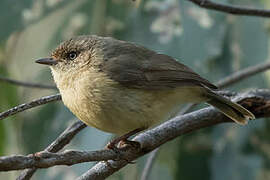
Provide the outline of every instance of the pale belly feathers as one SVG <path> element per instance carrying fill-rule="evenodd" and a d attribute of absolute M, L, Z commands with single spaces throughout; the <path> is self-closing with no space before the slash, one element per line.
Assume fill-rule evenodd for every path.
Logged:
<path fill-rule="evenodd" d="M 116 134 L 121 135 L 138 128 L 148 128 L 172 117 L 179 111 L 180 105 L 187 102 L 199 102 L 204 99 L 196 98 L 199 88 L 182 87 L 182 88 L 167 90 L 153 90 L 131 89 L 122 86 L 106 77 L 105 75 L 96 77 L 88 75 L 73 82 L 75 84 L 71 87 L 62 89 L 59 87 L 62 98 L 64 103 L 77 117 L 88 125 L 104 131 Z"/>

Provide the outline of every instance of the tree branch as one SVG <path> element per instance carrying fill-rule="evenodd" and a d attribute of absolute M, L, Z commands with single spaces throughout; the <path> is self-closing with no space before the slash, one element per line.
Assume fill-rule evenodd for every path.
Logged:
<path fill-rule="evenodd" d="M 220 123 L 227 122 L 233 122 L 212 107 L 209 107 L 187 114 L 180 116 L 168 121 L 153 129 L 140 134 L 132 140 L 139 142 L 142 146 L 141 150 L 136 153 L 133 153 L 127 158 L 131 161 L 153 150 L 163 144 L 181 135 L 206 127 L 212 126 Z M 239 103 L 254 113 L 257 118 L 262 117 L 270 117 L 270 90 L 258 90 L 256 91 L 252 91 L 248 93 L 241 94 L 236 97 L 238 103 Z M 125 160 L 121 160 L 119 161 L 109 161 L 106 163 L 100 162 L 93 167 L 76 180 L 100 179 L 104 179 L 128 164 Z"/>
<path fill-rule="evenodd" d="M 228 86 L 238 82 L 249 77 L 259 73 L 262 72 L 266 71 L 266 70 L 270 69 L 270 62 L 268 61 L 265 62 L 254 66 L 252 66 L 248 67 L 242 70 L 236 72 L 232 74 L 232 75 L 225 78 L 216 83 L 216 85 L 220 88 L 224 88 Z"/>
<path fill-rule="evenodd" d="M 157 148 L 153 150 L 147 159 L 147 161 L 144 168 L 142 173 L 141 180 L 147 180 L 150 174 L 151 170 L 156 158 L 160 148 Z"/>
<path fill-rule="evenodd" d="M 0 120 L 1 120 L 10 116 L 26 110 L 29 109 L 45 104 L 47 104 L 47 103 L 61 100 L 61 95 L 59 94 L 55 94 L 57 95 L 52 95 L 43 97 L 39 99 L 34 100 L 28 103 L 26 103 L 19 105 L 1 113 L 0 114 Z"/>
<path fill-rule="evenodd" d="M 203 8 L 209 9 L 213 10 L 227 13 L 237 15 L 255 16 L 264 17 L 270 17 L 270 10 L 262 9 L 251 8 L 247 7 L 243 7 L 234 5 L 230 5 L 219 3 L 214 2 L 209 0 L 187 0 Z"/>
<path fill-rule="evenodd" d="M 86 125 L 81 121 L 76 121 L 63 132 L 59 137 L 44 150 L 44 152 L 49 152 L 54 153 L 59 151 L 60 150 L 71 141 L 76 134 L 86 127 Z M 37 168 L 31 168 L 33 169 L 28 169 L 22 172 L 18 178 L 16 179 L 19 180 L 27 180 L 31 178 L 35 172 L 36 172 Z"/>
<path fill-rule="evenodd" d="M 177 117 L 153 129 L 138 135 L 133 140 L 140 142 L 142 148 L 128 147 L 118 152 L 111 150 L 87 151 L 65 151 L 61 153 L 57 153 L 41 152 L 34 155 L 23 156 L 19 155 L 0 157 L 0 170 L 3 171 L 15 170 L 29 168 L 45 168 L 57 165 L 71 165 L 83 162 L 117 159 L 117 161 L 110 161 L 106 163 L 99 163 L 86 173 L 87 177 L 91 179 L 105 178 L 127 164 L 131 161 L 151 151 L 165 143 L 183 134 L 220 123 L 225 122 L 233 122 L 214 108 L 210 107 Z M 257 90 L 237 95 L 234 99 L 255 114 L 256 117 L 270 117 L 270 90 Z"/>
<path fill-rule="evenodd" d="M 114 160 L 119 159 L 120 156 L 125 157 L 125 154 L 123 153 L 116 152 L 112 150 L 108 150 L 88 151 L 79 151 L 67 150 L 61 153 L 55 153 L 45 152 L 45 151 L 25 156 L 20 155 L 4 156 L 0 158 L 0 170 L 3 171 L 7 171 L 24 169 L 29 168 L 46 168 L 58 165 L 72 165 L 84 162 L 98 161 L 116 159 Z"/>
<path fill-rule="evenodd" d="M 15 80 L 1 76 L 0 77 L 0 81 L 8 83 L 15 85 L 27 87 L 32 88 L 48 89 L 52 89 L 57 90 L 56 86 L 48 85 L 39 84 L 24 82 Z"/>

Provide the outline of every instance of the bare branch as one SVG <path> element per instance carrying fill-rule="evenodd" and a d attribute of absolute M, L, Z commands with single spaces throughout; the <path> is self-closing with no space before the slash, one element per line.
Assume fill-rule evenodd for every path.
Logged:
<path fill-rule="evenodd" d="M 63 132 L 59 137 L 44 150 L 46 152 L 50 152 L 54 153 L 59 151 L 60 150 L 71 141 L 73 137 L 83 129 L 87 126 L 81 121 L 76 121 Z M 22 172 L 18 178 L 16 179 L 19 180 L 29 180 L 37 170 L 36 168 L 31 168 L 33 169 L 28 169 Z"/>
<path fill-rule="evenodd" d="M 149 156 L 146 163 L 142 173 L 141 180 L 147 180 L 149 176 L 152 169 L 152 167 L 157 156 L 158 152 L 160 148 L 157 148 L 153 150 Z"/>
<path fill-rule="evenodd" d="M 52 152 L 56 152 L 62 149 L 65 145 L 69 143 L 76 134 L 86 127 L 88 126 L 81 121 L 76 121 L 61 134 L 58 138 L 45 149 L 45 151 Z"/>
<path fill-rule="evenodd" d="M 116 159 L 119 159 L 119 156 L 125 156 L 124 154 L 110 150 L 87 151 L 79 151 L 67 150 L 61 153 L 52 153 L 43 151 L 35 154 L 31 154 L 27 156 L 18 155 L 6 156 L 0 157 L 0 171 L 7 171 L 24 169 L 29 168 L 46 168 L 58 165 L 71 165 L 84 162 L 97 161 Z"/>
<path fill-rule="evenodd" d="M 220 123 L 227 122 L 233 122 L 223 115 L 214 108 L 213 107 L 209 107 L 187 114 L 180 116 L 168 121 L 153 129 L 140 134 L 133 139 L 141 144 L 141 150 L 136 153 L 132 153 L 128 156 L 128 160 L 132 161 L 133 160 L 153 150 L 163 144 L 177 137 L 190 132 L 206 127 L 212 126 Z M 262 117 L 270 117 L 270 90 L 257 90 L 237 96 L 238 102 L 254 113 L 257 118 Z M 80 177 L 76 179 L 79 180 L 104 179 L 128 164 L 128 162 L 123 160 L 117 161 L 109 161 L 105 163 L 101 162 L 98 163 Z M 126 153 L 130 152 L 128 149 Z"/>
<path fill-rule="evenodd" d="M 217 85 L 219 88 L 223 88 L 238 82 L 249 77 L 259 73 L 270 69 L 270 62 L 268 61 L 264 62 L 266 63 L 257 64 L 259 65 L 252 66 L 236 72 L 230 76 L 227 77 L 221 80 L 217 83 Z"/>
<path fill-rule="evenodd" d="M 214 2 L 209 0 L 188 0 L 199 6 L 203 8 L 214 10 L 231 14 L 238 15 L 254 16 L 265 17 L 270 17 L 270 10 L 263 9 L 259 9 L 246 7 L 242 7 L 234 5 L 230 5 L 219 3 Z"/>
<path fill-rule="evenodd" d="M 39 84 L 24 82 L 15 80 L 1 76 L 0 77 L 0 81 L 8 83 L 15 85 L 27 87 L 32 88 L 48 89 L 52 89 L 56 90 L 57 89 L 56 86 L 48 85 Z"/>
<path fill-rule="evenodd" d="M 0 120 L 4 119 L 5 118 L 18 113 L 24 111 L 28 109 L 34 108 L 34 107 L 49 103 L 50 102 L 58 101 L 61 100 L 61 95 L 59 94 L 55 94 L 57 95 L 52 95 L 43 97 L 39 99 L 34 100 L 28 103 L 26 103 L 19 105 L 1 113 L 0 114 Z"/>
<path fill-rule="evenodd" d="M 136 136 L 134 140 L 140 143 L 142 148 L 129 147 L 123 150 L 124 151 L 115 152 L 111 150 L 87 151 L 65 151 L 61 153 L 51 153 L 44 151 L 34 155 L 23 156 L 19 155 L 2 157 L 0 159 L 0 170 L 2 171 L 15 170 L 29 168 L 44 168 L 59 165 L 71 165 L 83 162 L 117 159 L 117 161 L 110 161 L 106 163 L 99 163 L 86 173 L 87 177 L 91 179 L 104 178 L 113 173 L 133 160 L 151 151 L 165 143 L 183 134 L 209 126 L 224 122 L 233 122 L 223 115 L 214 108 L 210 107 L 174 118 L 151 130 L 145 132 Z M 270 117 L 270 90 L 258 90 L 240 94 L 235 98 L 240 103 L 256 115 L 256 117 Z M 54 150 L 60 149 L 58 147 Z M 123 159 L 125 160 L 118 160 Z"/>

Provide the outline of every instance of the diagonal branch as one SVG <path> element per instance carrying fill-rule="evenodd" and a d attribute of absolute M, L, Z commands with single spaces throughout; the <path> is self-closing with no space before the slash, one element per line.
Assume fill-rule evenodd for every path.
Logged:
<path fill-rule="evenodd" d="M 202 128 L 212 126 L 220 123 L 227 122 L 232 122 L 232 121 L 213 108 L 209 107 L 187 114 L 180 116 L 168 121 L 153 129 L 140 134 L 132 140 L 139 142 L 142 148 L 137 152 L 133 152 L 127 151 L 125 152 L 130 154 L 127 158 L 131 161 L 136 159 L 151 151 L 165 143 L 177 137 Z M 262 117 L 270 117 L 270 90 L 258 90 L 256 91 L 252 91 L 248 93 L 241 94 L 236 97 L 238 103 L 239 103 L 254 113 L 257 118 Z M 125 160 L 113 161 L 101 162 L 98 163 L 76 180 L 104 179 L 116 172 L 129 163 Z"/>
<path fill-rule="evenodd" d="M 55 94 L 57 95 L 52 95 L 43 97 L 32 101 L 28 103 L 26 103 L 19 105 L 1 113 L 0 114 L 0 120 L 1 120 L 10 116 L 26 110 L 29 109 L 45 104 L 47 104 L 47 103 L 61 100 L 61 95 L 59 94 Z"/>
<path fill-rule="evenodd" d="M 24 82 L 16 80 L 15 80 L 1 76 L 0 77 L 0 81 L 8 83 L 15 85 L 27 87 L 32 88 L 48 89 L 52 89 L 56 90 L 57 89 L 56 86 L 48 85 L 39 84 L 33 83 Z"/>
<path fill-rule="evenodd" d="M 266 71 L 266 70 L 270 69 L 270 61 L 266 61 L 266 62 L 253 66 L 248 67 L 242 70 L 236 72 L 232 74 L 232 75 L 225 78 L 216 83 L 216 85 L 220 88 L 224 88 L 228 86 L 238 82 L 249 77 L 259 73 L 262 72 Z"/>
<path fill-rule="evenodd" d="M 54 153 L 59 151 L 60 150 L 71 141 L 76 134 L 86 127 L 86 125 L 81 121 L 77 121 L 74 123 L 65 130 L 59 137 L 44 150 L 44 152 L 49 152 Z M 31 168 L 33 169 L 28 169 L 22 172 L 18 178 L 16 179 L 19 180 L 25 180 L 30 179 L 37 169 L 35 168 Z"/>
<path fill-rule="evenodd" d="M 157 148 L 152 151 L 147 159 L 146 163 L 141 176 L 141 180 L 147 180 L 150 174 L 151 170 L 153 166 L 158 153 L 160 149 L 161 148 Z"/>
<path fill-rule="evenodd" d="M 57 165 L 71 165 L 83 162 L 119 159 L 118 160 L 105 163 L 99 163 L 86 173 L 89 179 L 105 178 L 118 170 L 122 167 L 128 164 L 128 161 L 131 161 L 151 151 L 165 143 L 181 135 L 209 126 L 225 122 L 233 122 L 214 108 L 210 107 L 177 117 L 171 120 L 166 122 L 155 128 L 138 135 L 133 140 L 138 141 L 141 145 L 142 148 L 130 147 L 116 152 L 112 150 L 86 151 L 73 151 L 69 150 L 61 153 L 51 153 L 44 151 L 33 155 L 23 156 L 19 155 L 0 157 L 0 170 L 3 171 L 15 170 L 29 168 L 45 168 Z M 240 94 L 236 96 L 237 101 L 255 114 L 256 117 L 270 117 L 270 90 L 256 90 Z"/>
<path fill-rule="evenodd" d="M 214 10 L 231 14 L 238 15 L 254 16 L 265 17 L 270 17 L 270 10 L 262 9 L 258 9 L 254 8 L 244 7 L 233 5 L 229 5 L 221 3 L 217 3 L 210 0 L 188 0 L 199 6 L 203 8 Z"/>

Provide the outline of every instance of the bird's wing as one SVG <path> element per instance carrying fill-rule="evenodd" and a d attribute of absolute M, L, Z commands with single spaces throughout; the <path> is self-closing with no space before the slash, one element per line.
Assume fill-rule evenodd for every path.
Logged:
<path fill-rule="evenodd" d="M 124 86 L 131 88 L 144 89 L 152 90 L 157 89 L 169 89 L 178 87 L 195 85 L 200 86 L 206 86 L 212 89 L 216 89 L 218 88 L 186 66 L 180 63 L 171 57 L 166 55 L 156 53 L 152 51 L 146 49 L 142 47 L 132 46 L 133 50 L 124 53 L 120 53 L 118 56 L 109 57 L 107 61 L 103 67 L 104 72 L 111 78 Z"/>

